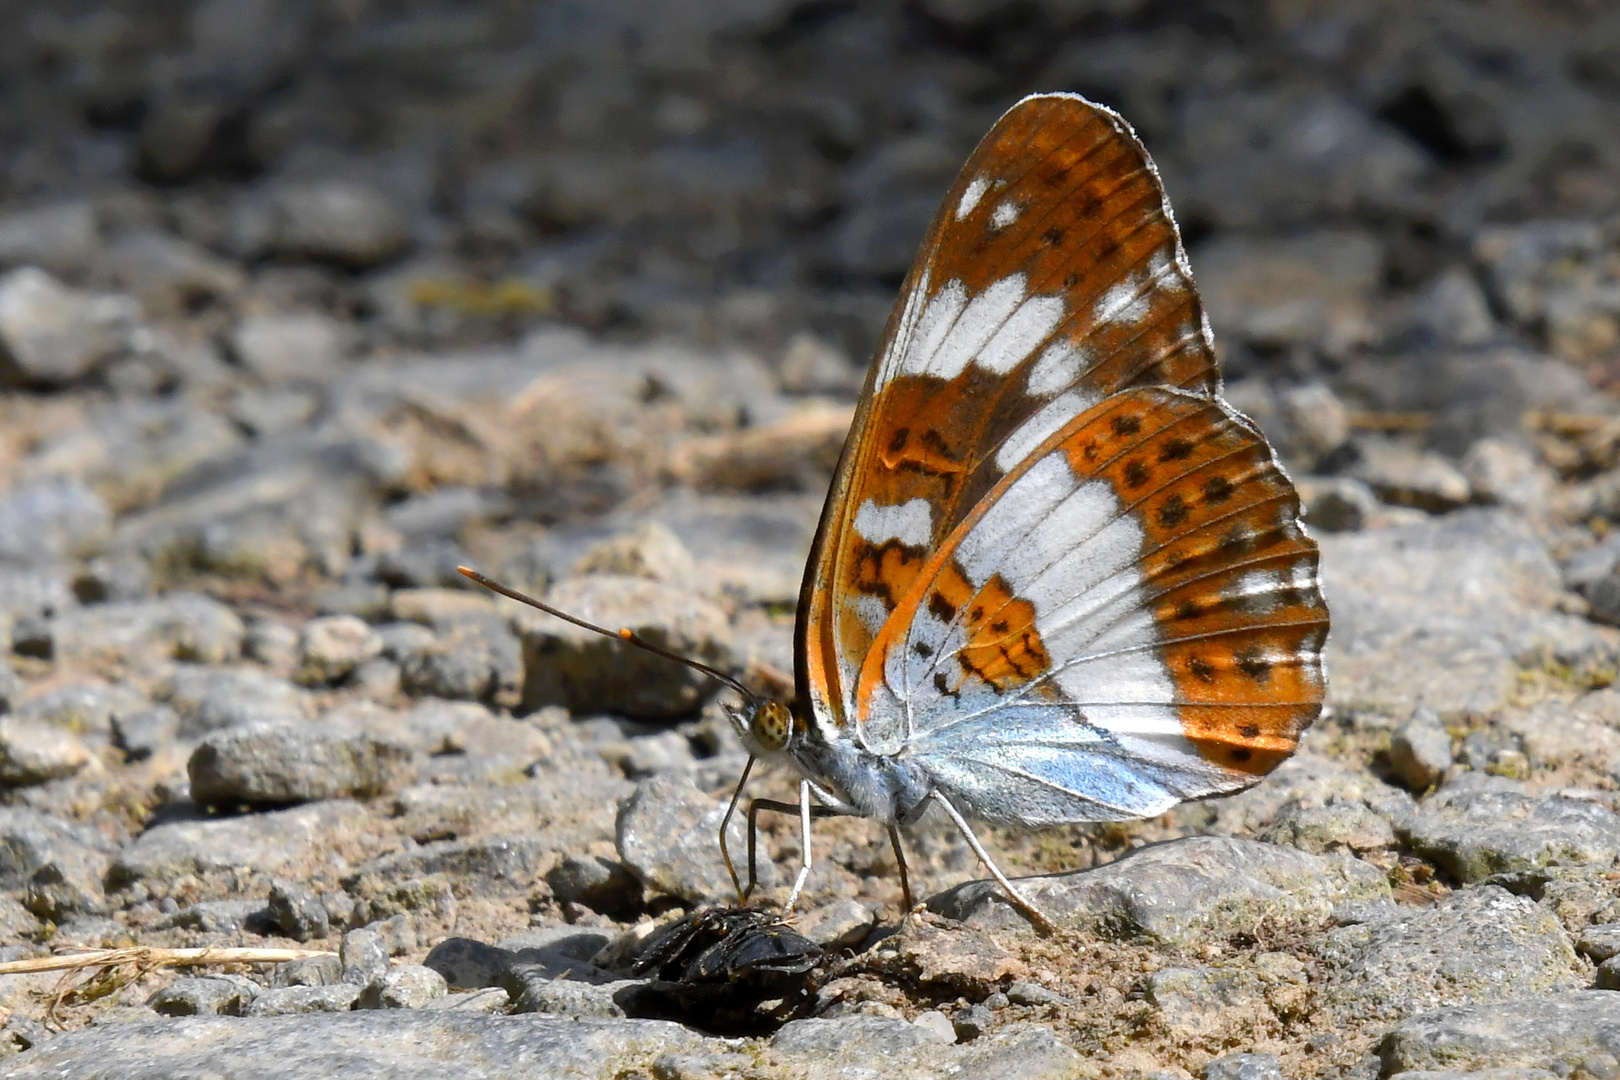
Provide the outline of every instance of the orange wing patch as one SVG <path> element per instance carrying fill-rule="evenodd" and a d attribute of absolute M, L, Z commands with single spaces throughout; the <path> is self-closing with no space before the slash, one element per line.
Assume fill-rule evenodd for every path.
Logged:
<path fill-rule="evenodd" d="M 1015 597 L 1006 581 L 998 574 L 989 579 L 968 604 L 963 618 L 967 641 L 956 657 L 964 673 L 985 682 L 1001 694 L 1024 685 L 1050 668 L 1050 661 L 1036 625 L 1036 609 L 1030 601 Z"/>
<path fill-rule="evenodd" d="M 1209 761 L 1239 772 L 1261 776 L 1294 751 L 1300 736 L 1319 713 L 1325 690 L 1320 658 L 1329 620 L 1317 583 L 1317 549 L 1298 525 L 1299 503 L 1291 484 L 1276 466 L 1263 439 L 1244 422 L 1213 402 L 1165 401 L 1163 395 L 1144 390 L 1116 409 L 1100 431 L 1075 440 L 1068 450 L 1072 467 L 1106 478 L 1140 522 L 1145 537 L 1141 566 L 1163 642 L 1159 651 L 1175 685 L 1185 735 Z"/>

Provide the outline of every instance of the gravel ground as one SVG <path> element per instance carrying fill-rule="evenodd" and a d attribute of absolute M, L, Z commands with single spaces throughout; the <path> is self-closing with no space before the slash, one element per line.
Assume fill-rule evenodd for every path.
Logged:
<path fill-rule="evenodd" d="M 0 922 L 0 960 L 29 959 L 69 945 L 298 946 L 330 954 L 274 965 L 0 976 L 0 1077 L 659 1077 L 1377 1077 L 1616 1078 L 1620 1054 L 1620 329 L 1620 12 L 1582 1 L 917 0 L 863 4 L 129 0 L 0 9 Z M 1040 939 L 1003 904 L 944 819 L 906 830 L 921 911 L 902 919 L 893 855 L 870 821 L 822 821 L 803 911 L 778 945 L 822 953 L 808 979 L 765 998 L 666 985 L 633 964 L 659 926 L 732 897 L 714 834 L 743 757 L 706 680 L 477 591 L 453 570 L 461 562 L 768 687 L 785 678 L 800 570 L 868 356 L 928 217 L 977 137 L 1024 92 L 1076 89 L 1121 109 L 1160 161 L 1221 346 L 1229 397 L 1272 437 L 1306 497 L 1332 611 L 1330 709 L 1293 759 L 1251 792 L 1137 823 L 985 837 L 1062 930 Z M 780 904 L 800 858 L 795 823 L 765 818 L 761 902 Z M 793 777 L 768 773 L 754 793 L 791 798 Z"/>

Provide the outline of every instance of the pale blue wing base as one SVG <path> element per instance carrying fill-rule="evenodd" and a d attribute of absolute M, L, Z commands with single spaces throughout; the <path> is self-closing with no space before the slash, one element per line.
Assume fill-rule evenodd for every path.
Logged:
<path fill-rule="evenodd" d="M 969 816 L 991 823 L 1040 827 L 1074 823 L 1138 819 L 1159 815 L 1182 801 L 1240 790 L 1259 778 L 1234 775 L 1189 757 L 1181 737 L 1119 736 L 1084 723 L 1079 706 L 1028 704 L 1001 708 L 947 728 L 938 737 L 920 736 L 908 747 L 904 757 Z"/>

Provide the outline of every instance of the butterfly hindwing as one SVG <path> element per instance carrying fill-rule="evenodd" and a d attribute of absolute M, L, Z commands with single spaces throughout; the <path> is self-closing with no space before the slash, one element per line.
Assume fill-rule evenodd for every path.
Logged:
<path fill-rule="evenodd" d="M 857 725 L 872 725 L 875 740 L 897 742 L 946 792 L 979 817 L 1030 824 L 1137 817 L 1157 813 L 1178 801 L 1244 788 L 1288 755 L 1320 709 L 1324 690 L 1321 657 L 1328 616 L 1317 582 L 1317 549 L 1299 526 L 1297 497 L 1258 431 L 1221 401 L 1166 388 L 1124 390 L 1071 421 L 1004 478 L 924 563 L 867 656 L 857 687 Z"/>
<path fill-rule="evenodd" d="M 842 727 L 854 708 L 854 686 L 873 640 L 933 549 L 1022 458 L 1081 412 L 1128 385 L 1164 385 L 1210 395 L 1217 381 L 1211 338 L 1157 173 L 1139 141 L 1117 114 L 1072 94 L 1026 98 L 1001 119 L 970 158 L 931 227 L 883 338 L 823 516 L 800 604 L 801 693 L 816 714 Z"/>

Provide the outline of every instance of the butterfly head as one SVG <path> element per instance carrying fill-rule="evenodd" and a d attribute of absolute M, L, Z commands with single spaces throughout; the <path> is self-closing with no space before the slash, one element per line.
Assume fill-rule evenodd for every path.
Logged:
<path fill-rule="evenodd" d="M 779 701 L 749 697 L 742 708 L 726 708 L 734 730 L 751 754 L 758 756 L 772 755 L 786 750 L 795 733 L 792 713 L 786 705 Z"/>

